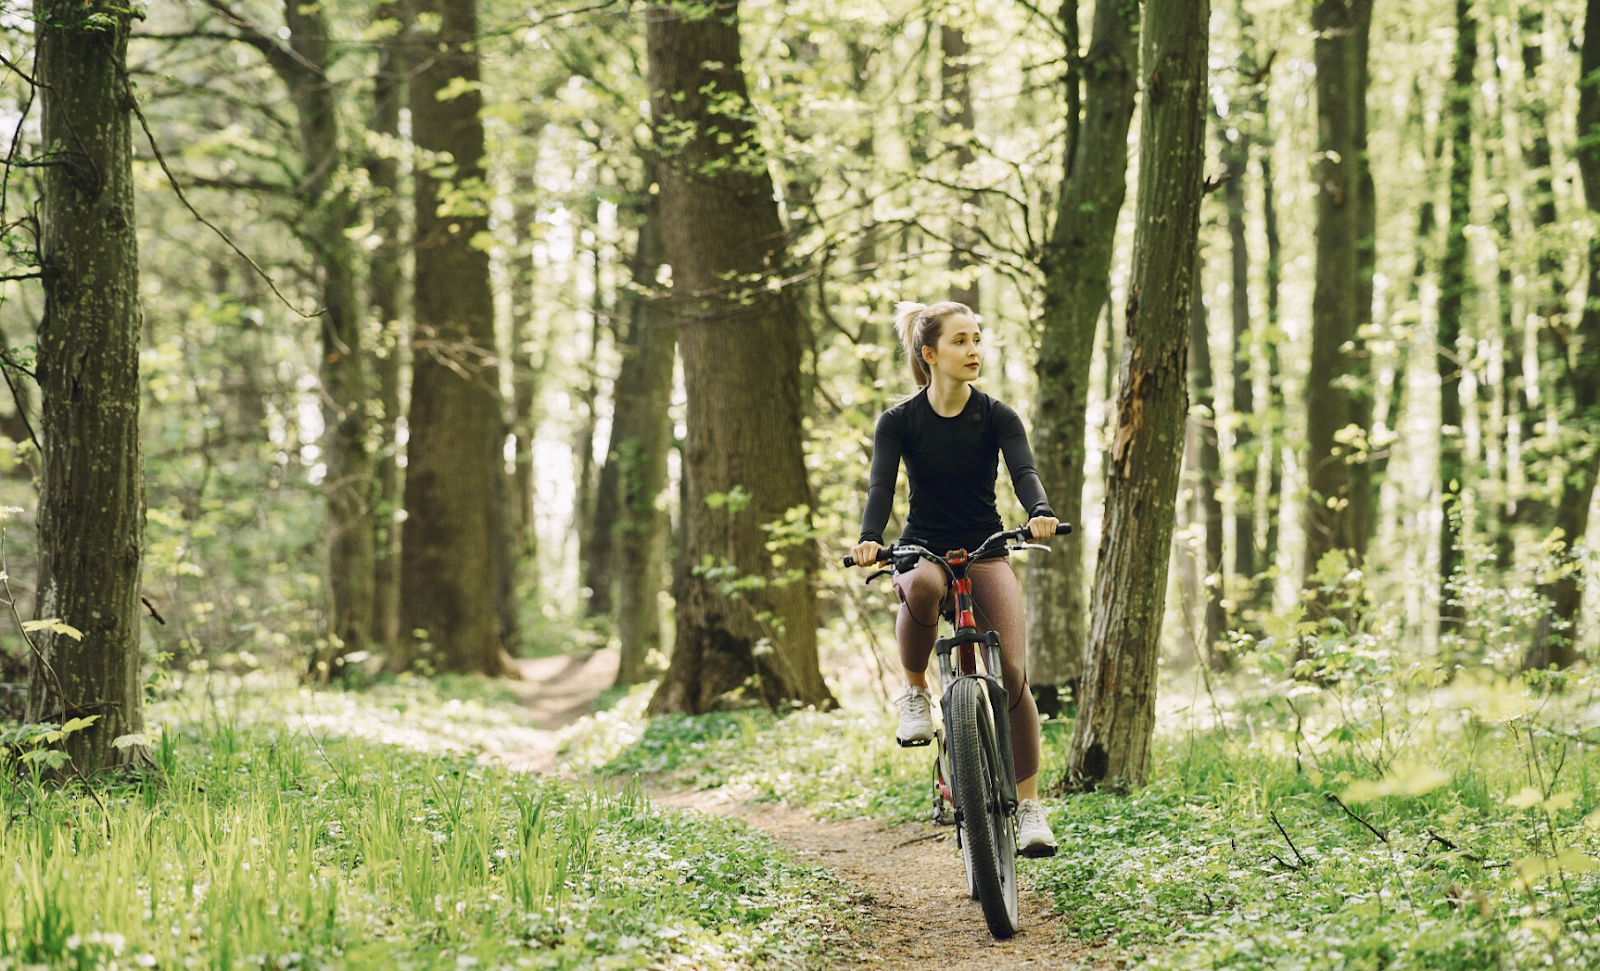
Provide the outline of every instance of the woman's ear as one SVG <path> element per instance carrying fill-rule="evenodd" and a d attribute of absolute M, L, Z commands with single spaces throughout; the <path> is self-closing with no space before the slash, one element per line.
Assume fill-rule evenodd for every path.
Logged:
<path fill-rule="evenodd" d="M 934 366 L 936 362 L 936 355 L 934 349 L 924 345 L 921 349 L 921 353 L 924 361 L 930 371 Z"/>

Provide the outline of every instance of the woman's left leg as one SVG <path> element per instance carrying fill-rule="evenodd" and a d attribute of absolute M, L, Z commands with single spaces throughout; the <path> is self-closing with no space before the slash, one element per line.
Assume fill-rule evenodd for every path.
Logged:
<path fill-rule="evenodd" d="M 978 625 L 981 630 L 996 630 L 1001 638 L 1002 662 L 1002 679 L 1008 695 L 1010 732 L 1019 799 L 1037 799 L 1037 779 L 1041 758 L 1040 723 L 1037 707 L 1029 689 L 1025 670 L 1026 632 L 1025 604 L 1022 590 L 1009 560 L 995 559 L 977 562 L 969 568 Z"/>

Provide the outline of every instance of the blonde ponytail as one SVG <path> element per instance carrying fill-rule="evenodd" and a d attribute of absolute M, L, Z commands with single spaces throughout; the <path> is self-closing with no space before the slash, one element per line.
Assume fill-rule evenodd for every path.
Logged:
<path fill-rule="evenodd" d="M 972 310 L 965 304 L 954 302 L 941 302 L 930 306 L 912 301 L 902 301 L 895 304 L 894 328 L 905 350 L 914 382 L 919 389 L 929 385 L 931 378 L 928 366 L 922 355 L 923 347 L 936 347 L 946 318 L 957 315 L 974 316 Z"/>

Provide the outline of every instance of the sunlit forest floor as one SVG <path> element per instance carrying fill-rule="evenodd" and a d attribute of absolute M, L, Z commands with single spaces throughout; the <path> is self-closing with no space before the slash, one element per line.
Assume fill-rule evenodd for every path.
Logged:
<path fill-rule="evenodd" d="M 0 773 L 6 824 L 0 835 L 0 967 L 815 968 L 869 964 L 875 934 L 861 890 L 825 867 L 827 853 L 801 858 L 738 819 L 661 805 L 668 793 L 822 820 L 881 821 L 920 839 L 929 810 L 927 753 L 894 748 L 891 716 L 877 689 L 858 685 L 839 712 L 733 712 L 697 718 L 644 718 L 649 687 L 601 692 L 594 712 L 553 730 L 529 702 L 538 685 L 387 678 L 346 690 L 314 690 L 264 675 L 202 671 L 170 682 L 150 711 L 160 780 L 86 794 Z M 1380 673 L 1354 687 L 1290 682 L 1259 674 L 1200 679 L 1192 669 L 1167 672 L 1152 784 L 1138 793 L 1058 796 L 1048 803 L 1062 853 L 1022 865 L 1026 887 L 1060 915 L 1024 932 L 1064 936 L 1087 953 L 1150 968 L 1454 968 L 1593 967 L 1600 958 L 1600 758 L 1600 679 L 1577 674 L 1559 691 L 1465 677 L 1446 683 L 1421 666 Z M 1045 781 L 1062 776 L 1071 724 L 1046 722 Z M 570 675 L 606 661 L 599 655 L 537 662 Z M 954 859 L 954 842 L 933 836 L 926 847 Z"/>

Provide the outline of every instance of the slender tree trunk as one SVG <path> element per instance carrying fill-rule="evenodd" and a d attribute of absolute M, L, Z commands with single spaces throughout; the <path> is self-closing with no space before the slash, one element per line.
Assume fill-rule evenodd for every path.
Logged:
<path fill-rule="evenodd" d="M 1281 333 L 1279 312 L 1280 302 L 1282 261 L 1271 153 L 1272 139 L 1264 136 L 1260 165 L 1262 188 L 1262 215 L 1267 254 L 1265 285 L 1267 384 L 1269 423 L 1263 430 L 1268 464 L 1268 487 L 1265 496 L 1265 526 L 1262 545 L 1262 564 L 1269 570 L 1276 565 L 1278 557 L 1279 521 L 1284 506 L 1281 500 L 1283 485 L 1283 420 L 1288 411 L 1283 388 L 1283 373 L 1279 349 Z M 1255 602 L 1260 610 L 1271 610 L 1274 604 L 1275 585 L 1270 579 L 1258 587 Z M 1268 117 L 1264 97 L 1262 117 Z"/>
<path fill-rule="evenodd" d="M 685 560 L 694 565 L 677 604 L 677 631 L 672 661 L 650 706 L 652 712 L 701 711 L 744 697 L 774 706 L 793 701 L 826 707 L 834 703 L 818 668 L 814 576 L 818 554 L 808 537 L 770 552 L 764 524 L 809 525 L 811 497 L 802 454 L 799 311 L 793 293 L 761 282 L 784 271 L 788 254 L 770 179 L 751 119 L 740 53 L 737 1 L 690 0 L 648 8 L 647 37 L 653 122 L 660 159 L 660 200 L 666 258 L 674 268 L 673 289 L 688 400 L 684 471 L 687 478 Z M 755 282 L 730 289 L 729 279 Z"/>
<path fill-rule="evenodd" d="M 667 484 L 667 460 L 671 445 L 670 407 L 676 334 L 654 291 L 657 270 L 665 260 L 658 197 L 648 195 L 632 268 L 633 289 L 629 302 L 629 332 L 618 379 L 612 450 L 607 462 L 618 467 L 620 510 L 616 531 L 619 557 L 618 631 L 621 645 L 617 684 L 636 684 L 654 676 L 649 655 L 661 649 L 662 637 L 659 598 L 662 588 L 668 519 L 657 503 Z"/>
<path fill-rule="evenodd" d="M 1360 431 L 1364 444 L 1357 454 L 1349 456 L 1348 512 L 1356 557 L 1364 559 L 1375 528 L 1377 495 L 1370 441 L 1373 415 L 1372 362 L 1366 335 L 1373 321 L 1374 279 L 1376 268 L 1376 208 L 1375 185 L 1368 157 L 1367 122 L 1367 95 L 1370 83 L 1369 48 L 1372 0 L 1348 0 L 1361 6 L 1361 20 L 1350 40 L 1350 68 L 1356 73 L 1351 105 L 1354 115 L 1356 181 L 1355 246 L 1356 265 L 1355 324 L 1356 345 L 1350 359 L 1353 369 L 1344 379 L 1351 387 L 1349 393 L 1351 423 Z"/>
<path fill-rule="evenodd" d="M 971 142 L 975 125 L 973 105 L 970 88 L 970 47 L 962 26 L 947 22 L 940 29 L 941 53 L 942 100 L 947 107 L 953 102 L 956 110 L 944 118 L 945 125 L 960 129 L 945 136 L 956 140 L 952 153 L 958 183 L 975 158 Z M 953 249 L 947 265 L 952 275 L 947 299 L 965 304 L 980 313 L 980 288 L 977 274 L 980 264 L 972 252 L 977 240 L 967 224 L 980 217 L 981 197 L 973 195 L 966 198 L 952 225 L 950 241 Z M 965 4 L 953 4 L 946 16 L 958 17 Z"/>
<path fill-rule="evenodd" d="M 1324 554 L 1334 550 L 1360 551 L 1364 545 L 1354 497 L 1365 481 L 1352 475 L 1350 447 L 1339 442 L 1340 433 L 1360 420 L 1355 395 L 1342 379 L 1364 373 L 1364 343 L 1356 331 L 1362 316 L 1359 303 L 1362 292 L 1360 243 L 1363 226 L 1361 154 L 1364 137 L 1361 131 L 1364 67 L 1356 63 L 1370 25 L 1370 0 L 1316 0 L 1313 12 L 1314 46 L 1319 132 L 1316 170 L 1316 274 L 1313 301 L 1311 362 L 1307 386 L 1307 472 L 1309 489 L 1305 513 L 1306 546 L 1303 577 L 1310 578 Z"/>
<path fill-rule="evenodd" d="M 512 277 L 511 324 L 512 334 L 512 394 L 510 426 L 514 441 L 513 506 L 515 510 L 519 557 L 529 562 L 538 562 L 533 443 L 537 426 L 536 403 L 540 371 L 533 352 L 536 344 L 534 295 L 535 271 L 532 230 L 537 215 L 531 197 L 534 190 L 531 174 L 525 171 L 518 175 L 513 215 L 515 239 L 515 254 L 510 262 Z"/>
<path fill-rule="evenodd" d="M 1577 660 L 1577 636 L 1584 578 L 1582 549 L 1589 527 L 1589 513 L 1600 472 L 1600 239 L 1590 238 L 1586 297 L 1576 336 L 1576 354 L 1568 371 L 1572 409 L 1567 423 L 1572 447 L 1565 449 L 1569 462 L 1554 519 L 1556 530 L 1566 544 L 1566 552 L 1552 567 L 1554 578 L 1541 586 L 1541 592 L 1551 603 L 1539 622 L 1534 644 L 1524 662 L 1525 668 L 1568 667 Z M 1585 199 L 1590 213 L 1600 213 L 1600 93 L 1593 84 L 1580 85 L 1577 119 L 1579 164 Z M 1593 78 L 1600 69 L 1600 0 L 1587 0 L 1580 77 Z"/>
<path fill-rule="evenodd" d="M 1183 434 L 1187 413 L 1186 363 L 1204 159 L 1206 68 L 1209 8 L 1208 0 L 1149 0 L 1143 41 L 1142 74 L 1148 79 L 1141 122 L 1138 209 L 1126 322 L 1128 344 L 1120 381 L 1117 428 L 1109 457 L 1105 525 L 1094 584 L 1095 606 L 1084 685 L 1069 758 L 1069 783 L 1078 787 L 1138 788 L 1148 779 L 1155 714 L 1156 679 Z"/>
<path fill-rule="evenodd" d="M 1538 265 L 1531 286 L 1540 387 L 1542 399 L 1565 385 L 1566 357 L 1561 332 L 1565 325 L 1562 296 L 1566 289 L 1563 270 L 1563 234 L 1559 227 L 1553 181 L 1553 156 L 1549 131 L 1550 107 L 1540 87 L 1539 77 L 1544 65 L 1544 39 L 1546 15 L 1539 2 L 1523 4 L 1518 15 L 1524 78 L 1520 111 L 1524 140 L 1521 164 L 1529 183 L 1525 195 L 1531 210 L 1532 234 Z M 1534 404 L 1533 390 L 1522 383 L 1518 408 L 1519 452 L 1524 473 L 1530 484 L 1543 473 L 1550 458 L 1535 432 L 1542 409 Z M 1543 489 L 1532 490 L 1517 499 L 1516 522 L 1543 526 L 1549 524 L 1553 507 Z"/>
<path fill-rule="evenodd" d="M 575 448 L 579 472 L 575 517 L 581 569 L 588 595 L 584 603 L 584 614 L 593 617 L 610 617 L 613 605 L 611 558 L 616 511 L 614 469 L 609 481 L 603 464 L 597 467 L 593 456 L 602 384 L 599 361 L 603 330 L 608 324 L 609 316 L 603 294 L 603 248 L 597 201 L 589 213 L 595 236 L 595 243 L 592 253 L 592 294 L 590 343 L 586 359 L 587 381 L 578 396 L 583 416 Z M 602 506 L 610 522 L 601 522 Z"/>
<path fill-rule="evenodd" d="M 38 515 L 40 564 L 36 616 L 72 626 L 82 639 L 49 629 L 33 632 L 26 720 L 61 724 L 73 718 L 94 717 L 94 724 L 68 735 L 63 744 L 74 766 L 85 774 L 145 757 L 143 745 L 117 749 L 114 739 L 143 731 L 139 596 L 144 519 L 143 464 L 138 430 L 140 310 L 130 111 L 134 91 L 126 76 L 131 10 L 101 0 L 48 0 L 38 7 L 35 30 L 43 155 L 60 161 L 44 169 L 39 241 L 45 309 L 37 334 L 37 373 L 41 407 L 42 482 Z"/>
<path fill-rule="evenodd" d="M 1219 492 L 1222 476 L 1211 359 L 1208 335 L 1208 316 L 1203 297 L 1203 261 L 1197 257 L 1193 272 L 1189 319 L 1189 376 L 1192 425 L 1197 441 L 1194 457 L 1197 463 L 1195 479 L 1196 499 L 1194 506 L 1198 520 L 1204 524 L 1204 569 L 1200 579 L 1200 592 L 1204 597 L 1204 643 L 1198 653 L 1200 658 L 1217 670 L 1226 670 L 1230 657 L 1216 646 L 1226 638 L 1227 619 L 1223 601 L 1224 526 Z"/>
<path fill-rule="evenodd" d="M 503 474 L 500 435 L 502 426 L 488 257 L 477 241 L 488 229 L 483 170 L 484 140 L 476 47 L 477 21 L 475 0 L 419 0 L 417 20 L 432 19 L 438 29 L 418 36 L 432 56 L 411 73 L 409 98 L 415 143 L 422 156 L 417 169 L 413 360 L 405 498 L 407 517 L 401 560 L 402 630 L 426 635 L 405 646 L 408 662 L 427 661 L 433 668 L 498 675 L 513 671 L 501 643 L 497 619 L 494 523 L 495 479 Z M 447 169 L 430 160 L 447 156 L 454 161 Z"/>
<path fill-rule="evenodd" d="M 1246 604 L 1251 600 L 1257 568 L 1255 556 L 1255 501 L 1259 452 L 1255 439 L 1255 411 L 1252 366 L 1253 355 L 1249 298 L 1250 263 L 1246 223 L 1246 191 L 1251 140 L 1240 121 L 1231 131 L 1224 132 L 1223 158 L 1227 177 L 1223 187 L 1227 218 L 1231 269 L 1232 381 L 1231 409 L 1233 418 L 1232 455 L 1234 470 L 1234 584 Z"/>
<path fill-rule="evenodd" d="M 1083 61 L 1086 114 L 1080 126 L 1069 118 L 1069 155 L 1043 267 L 1045 286 L 1040 349 L 1037 362 L 1038 396 L 1033 428 L 1039 472 L 1060 519 L 1081 527 L 1087 440 L 1086 410 L 1090 391 L 1092 354 L 1097 322 L 1109 299 L 1109 279 L 1117 221 L 1126 195 L 1128 134 L 1137 92 L 1139 5 L 1108 2 L 1096 4 L 1089 52 Z M 1082 675 L 1089 614 L 1088 587 L 1080 529 L 1053 542 L 1058 553 L 1030 562 L 1027 579 L 1028 665 L 1031 682 L 1043 690 L 1076 684 Z M 1076 37 L 1076 2 L 1064 6 L 1070 36 Z M 1072 78 L 1068 102 L 1074 102 L 1077 80 Z"/>
<path fill-rule="evenodd" d="M 1451 134 L 1451 162 L 1449 174 L 1449 218 L 1444 255 L 1441 263 L 1436 362 L 1440 381 L 1440 447 L 1438 471 L 1442 510 L 1442 518 L 1438 537 L 1441 634 L 1457 629 L 1465 614 L 1452 589 L 1453 580 L 1461 564 L 1461 500 L 1465 470 L 1462 456 L 1463 422 L 1460 381 L 1464 357 L 1461 346 L 1462 325 L 1469 286 L 1470 252 L 1467 231 L 1470 220 L 1472 177 L 1472 93 L 1476 55 L 1476 23 L 1472 16 L 1471 0 L 1456 0 L 1456 45 L 1446 115 Z"/>
<path fill-rule="evenodd" d="M 321 344 L 319 375 L 325 428 L 322 440 L 329 521 L 328 583 L 332 601 L 331 643 L 312 657 L 312 674 L 324 679 L 341 674 L 344 654 L 367 648 L 371 640 L 375 590 L 374 477 L 367 446 L 369 390 L 363 344 L 364 305 L 358 294 L 350 230 L 357 222 L 357 210 L 343 184 L 346 160 L 338 113 L 337 86 L 329 82 L 331 43 L 321 7 L 289 0 L 284 5 L 288 52 L 274 45 L 261 47 L 287 87 L 297 117 L 301 155 L 301 197 L 308 213 L 299 231 L 313 258 L 324 309 L 319 321 Z"/>
<path fill-rule="evenodd" d="M 402 313 L 404 215 L 401 206 L 398 160 L 389 146 L 400 142 L 400 108 L 403 92 L 403 66 L 399 45 L 383 39 L 377 43 L 378 63 L 374 83 L 373 108 L 369 127 L 381 147 L 367 156 L 366 167 L 372 198 L 371 217 L 376 242 L 368 262 L 369 309 L 378 326 L 379 341 L 371 360 L 376 379 L 380 412 L 376 420 L 378 448 L 375 456 L 373 637 L 388 655 L 396 651 L 399 631 L 399 562 L 401 483 L 397 422 L 401 407 L 401 370 L 403 362 Z M 401 6 L 380 0 L 375 14 L 380 23 L 401 18 Z"/>

